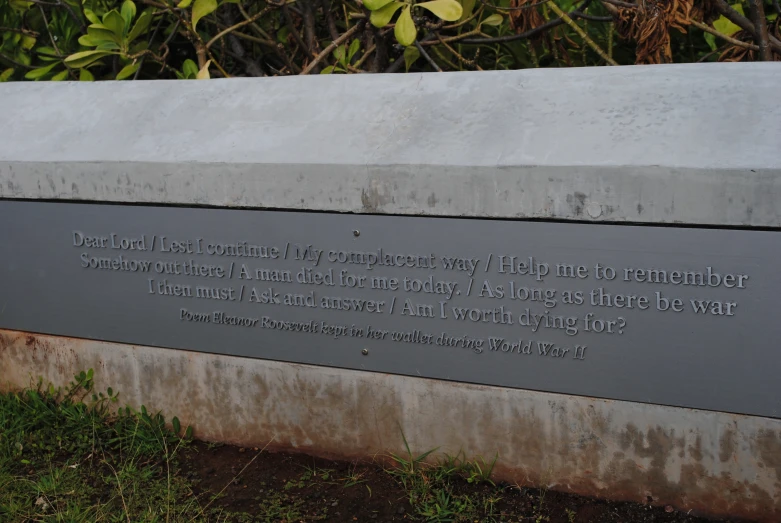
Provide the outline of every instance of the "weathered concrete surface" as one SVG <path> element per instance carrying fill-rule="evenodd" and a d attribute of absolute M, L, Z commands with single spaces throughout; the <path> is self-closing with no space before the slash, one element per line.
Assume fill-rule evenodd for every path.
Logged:
<path fill-rule="evenodd" d="M 188 82 L 7 83 L 0 86 L 0 113 L 10 125 L 0 127 L 0 197 L 190 204 L 357 212 L 763 226 L 781 226 L 777 203 L 781 197 L 781 116 L 776 102 L 781 69 L 770 63 L 649 66 L 416 75 L 368 75 Z"/>
<path fill-rule="evenodd" d="M 161 410 L 192 425 L 200 438 L 257 446 L 273 441 L 272 446 L 341 457 L 370 458 L 378 454 L 403 451 L 400 427 L 417 453 L 438 446 L 445 452 L 490 457 L 499 452 L 498 477 L 525 484 L 542 485 L 575 493 L 636 501 L 672 504 L 681 510 L 744 517 L 768 522 L 781 520 L 781 420 L 518 390 L 294 364 L 0 331 L 0 389 L 17 389 L 35 382 L 39 376 L 56 384 L 66 384 L 80 369 L 95 368 L 97 388 L 115 387 L 127 404 Z"/>

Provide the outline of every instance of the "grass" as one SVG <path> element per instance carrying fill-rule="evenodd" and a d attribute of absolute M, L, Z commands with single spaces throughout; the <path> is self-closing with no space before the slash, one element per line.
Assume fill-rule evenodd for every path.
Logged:
<path fill-rule="evenodd" d="M 386 470 L 401 483 L 407 493 L 409 502 L 416 514 L 426 521 L 436 522 L 477 521 L 491 521 L 497 517 L 496 505 L 502 499 L 500 491 L 490 478 L 498 456 L 489 463 L 479 457 L 475 460 L 467 460 L 463 453 L 452 456 L 446 454 L 437 462 L 428 464 L 425 460 L 438 449 L 432 449 L 417 455 L 413 454 L 405 435 L 401 432 L 406 452 L 406 456 L 389 455 L 396 466 Z M 481 485 L 486 488 L 473 488 Z"/>
<path fill-rule="evenodd" d="M 178 457 L 191 441 L 191 429 L 182 427 L 175 416 L 168 425 L 161 414 L 151 414 L 143 407 L 138 411 L 125 407 L 118 408 L 119 396 L 110 388 L 104 393 L 94 391 L 93 371 L 82 372 L 65 388 L 56 388 L 39 383 L 28 390 L 0 395 L 0 482 L 0 521 L 91 522 L 132 522 L 281 521 L 318 520 L 327 514 L 305 514 L 301 493 L 317 484 L 340 485 L 344 488 L 365 488 L 371 498 L 371 487 L 365 483 L 365 472 L 352 465 L 347 473 L 337 474 L 333 469 L 308 467 L 278 490 L 269 489 L 255 499 L 257 508 L 254 514 L 234 514 L 212 507 L 225 491 L 194 495 L 190 481 L 180 471 Z M 424 462 L 436 449 L 413 456 L 405 437 L 406 456 L 391 455 L 394 466 L 385 469 L 402 487 L 415 514 L 407 514 L 412 519 L 435 522 L 489 520 L 495 516 L 495 505 L 501 498 L 490 478 L 495 461 L 466 460 L 463 455 L 447 456 L 434 465 Z M 475 492 L 466 491 L 465 485 L 484 485 L 491 487 Z"/>
<path fill-rule="evenodd" d="M 434 458 L 435 448 L 416 455 L 402 432 L 405 453 L 387 455 L 383 465 L 332 464 L 335 468 L 314 465 L 328 462 L 312 460 L 312 464 L 289 468 L 260 477 L 256 463 L 254 480 L 240 487 L 239 478 L 266 449 L 257 449 L 254 458 L 237 461 L 244 467 L 222 475 L 218 483 L 205 488 L 186 467 L 193 464 L 198 448 L 206 452 L 220 452 L 220 444 L 192 443 L 192 431 L 173 416 L 168 424 L 161 414 L 119 406 L 119 396 L 110 388 L 104 393 L 94 391 L 92 370 L 78 374 L 67 387 L 57 388 L 40 383 L 22 392 L 0 394 L 0 522 L 32 522 L 61 523 L 100 522 L 122 523 L 281 522 L 333 520 L 357 521 L 338 511 L 350 510 L 376 517 L 378 512 L 404 515 L 394 519 L 435 522 L 522 522 L 547 523 L 557 514 L 555 521 L 575 522 L 574 505 L 552 507 L 545 489 L 533 492 L 518 485 L 495 484 L 491 477 L 498 457 L 469 459 L 462 453 Z M 231 497 L 242 491 L 245 497 Z M 242 505 L 243 511 L 230 510 Z"/>
<path fill-rule="evenodd" d="M 37 387 L 20 392 L 0 395 L 0 494 L 0 521 L 43 521 L 62 522 L 197 521 L 204 518 L 198 500 L 191 498 L 188 484 L 175 473 L 177 454 L 189 441 L 191 434 L 189 427 L 183 430 L 176 418 L 171 419 L 172 428 L 167 428 L 161 414 L 150 415 L 143 406 L 139 412 L 126 407 L 117 409 L 118 397 L 110 388 L 105 394 L 93 392 L 93 372 L 79 373 L 67 388 L 44 387 L 41 381 Z"/>

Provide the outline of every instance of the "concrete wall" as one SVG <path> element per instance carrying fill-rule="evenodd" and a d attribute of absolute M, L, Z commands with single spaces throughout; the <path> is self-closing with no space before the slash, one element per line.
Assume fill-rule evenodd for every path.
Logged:
<path fill-rule="evenodd" d="M 776 103 L 781 69 L 771 64 L 705 64 L 701 65 L 450 74 L 295 78 L 193 82 L 24 83 L 0 85 L 0 113 L 10 125 L 0 126 L 0 198 L 73 200 L 429 215 L 775 227 L 781 226 L 781 114 Z M 16 390 L 40 377 L 62 385 L 81 369 L 95 368 L 98 386 L 118 389 L 125 401 L 177 415 L 203 438 L 248 445 L 266 445 L 340 457 L 368 457 L 402 450 L 400 427 L 417 452 L 439 446 L 444 451 L 499 457 L 498 475 L 507 479 L 589 495 L 676 505 L 679 509 L 781 521 L 781 420 L 528 391 L 4 331 L 0 331 L 0 387 Z"/>

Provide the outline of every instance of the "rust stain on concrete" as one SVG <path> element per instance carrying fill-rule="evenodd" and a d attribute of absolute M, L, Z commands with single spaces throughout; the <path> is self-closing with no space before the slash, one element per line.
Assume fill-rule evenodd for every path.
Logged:
<path fill-rule="evenodd" d="M 771 522 L 781 520 L 781 420 L 476 385 L 174 350 L 117 344 L 0 330 L 0 389 L 17 389 L 36 383 L 39 377 L 57 385 L 67 384 L 78 371 L 94 368 L 97 388 L 113 387 L 128 405 L 158 410 L 192 425 L 201 439 L 253 446 L 310 453 L 324 457 L 348 459 L 385 459 L 390 452 L 404 452 L 401 430 L 417 453 L 437 447 L 443 452 L 498 460 L 495 472 L 497 479 L 611 499 L 674 505 L 678 510 Z"/>

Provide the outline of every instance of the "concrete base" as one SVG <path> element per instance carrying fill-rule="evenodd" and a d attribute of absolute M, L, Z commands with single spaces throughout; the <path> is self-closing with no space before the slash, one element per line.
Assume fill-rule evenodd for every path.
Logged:
<path fill-rule="evenodd" d="M 642 404 L 338 369 L 5 331 L 0 331 L 0 390 L 15 390 L 32 384 L 40 377 L 55 384 L 66 384 L 78 371 L 94 368 L 97 388 L 114 387 L 123 402 L 178 416 L 183 424 L 192 424 L 197 438 L 260 447 L 272 441 L 271 447 L 339 458 L 370 458 L 404 451 L 401 430 L 416 453 L 438 447 L 444 452 L 491 458 L 498 452 L 497 477 L 512 482 L 613 499 L 670 504 L 684 511 L 748 518 L 768 522 L 781 520 L 781 420 Z"/>

